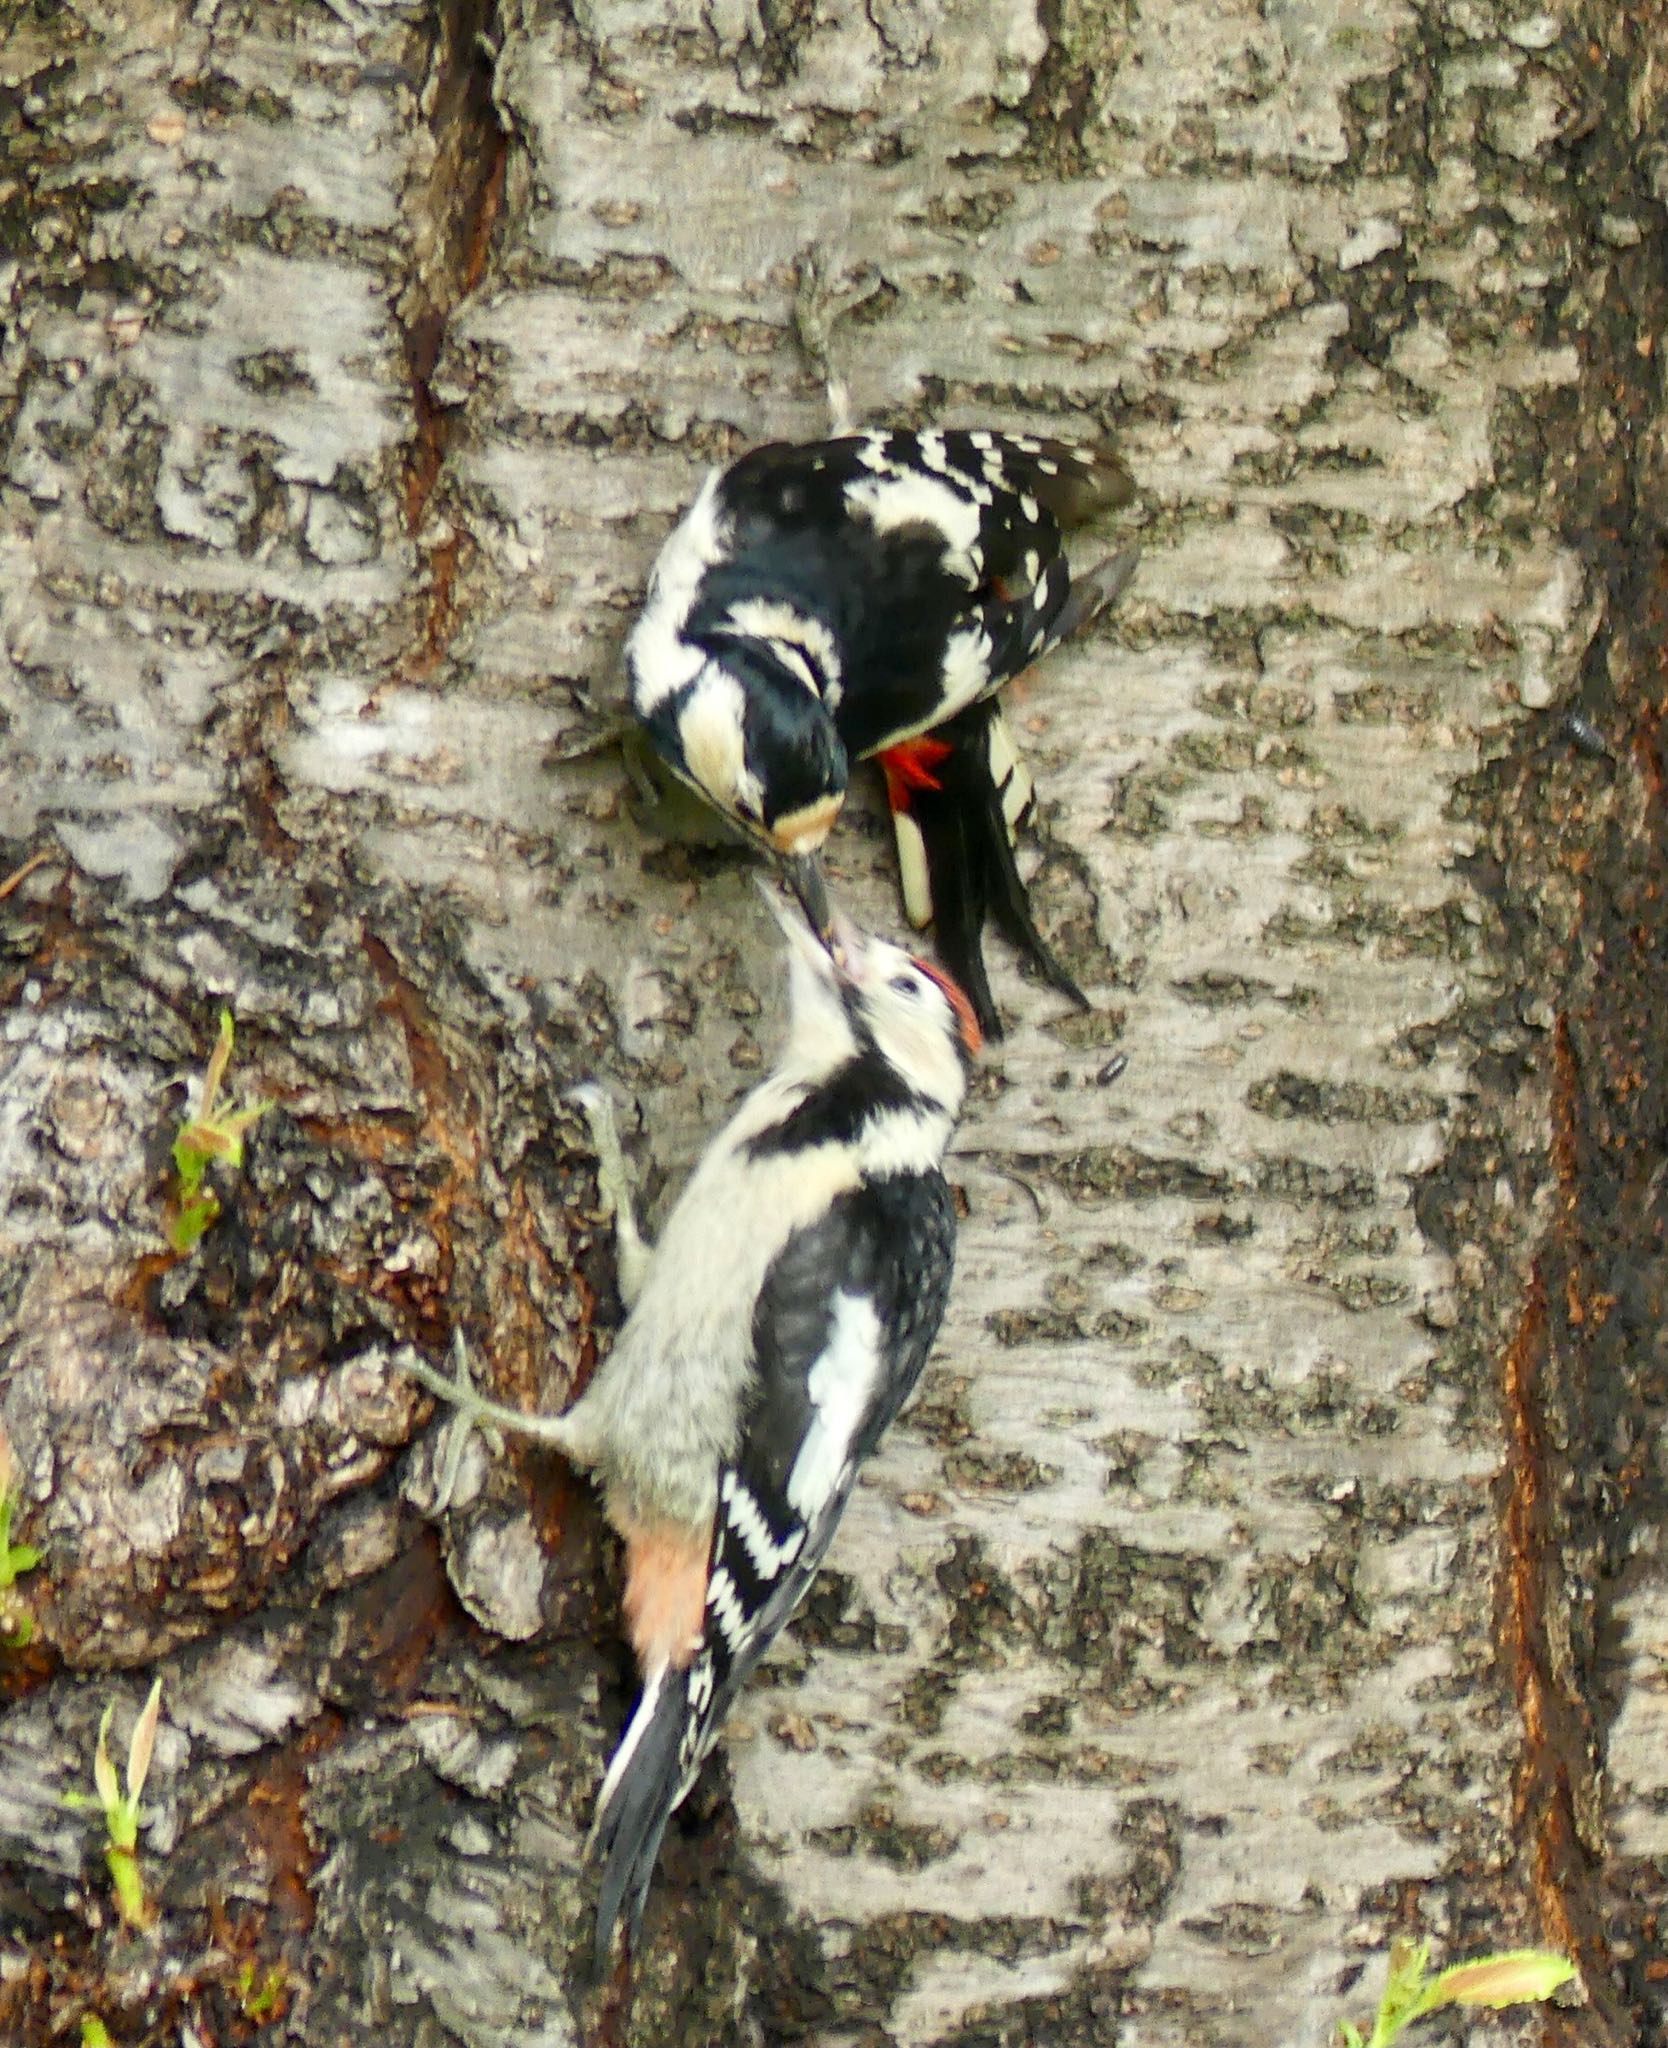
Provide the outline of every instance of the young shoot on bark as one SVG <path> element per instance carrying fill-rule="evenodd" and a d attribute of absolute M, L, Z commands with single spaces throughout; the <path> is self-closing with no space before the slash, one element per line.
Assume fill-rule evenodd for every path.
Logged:
<path fill-rule="evenodd" d="M 1352 2022 L 1340 2021 L 1341 2048 L 1388 2048 L 1408 2025 L 1448 2005 L 1501 2009 L 1514 2004 L 1544 2002 L 1577 1975 L 1574 1964 L 1558 1952 L 1530 1949 L 1502 1952 L 1452 1966 L 1432 1977 L 1428 1973 L 1430 1943 L 1398 1941 L 1392 1945 L 1387 1981 L 1370 2033 L 1364 2036 Z"/>
<path fill-rule="evenodd" d="M 22 1649 L 34 1639 L 35 1621 L 26 1601 L 15 1586 L 20 1576 L 35 1569 L 42 1562 L 42 1553 L 32 1545 L 10 1542 L 11 1523 L 20 1501 L 16 1491 L 0 1492 L 0 1649 Z"/>
<path fill-rule="evenodd" d="M 231 1011 L 222 1009 L 217 1041 L 206 1066 L 197 1113 L 181 1127 L 171 1148 L 178 1179 L 165 1227 L 168 1240 L 175 1252 L 190 1252 L 220 1213 L 221 1203 L 214 1190 L 204 1184 L 210 1163 L 220 1160 L 236 1170 L 242 1167 L 245 1132 L 273 1105 L 268 1098 L 235 1107 L 219 1108 L 218 1096 L 233 1051 L 234 1029 Z"/>
<path fill-rule="evenodd" d="M 31 1545 L 11 1542 L 11 1525 L 21 1502 L 13 1453 L 4 1429 L 0 1425 L 0 1650 L 21 1650 L 33 1640 L 36 1620 L 25 1598 L 17 1590 L 18 1579 L 42 1563 L 42 1551 Z"/>
<path fill-rule="evenodd" d="M 154 1908 L 146 1898 L 137 1856 L 137 1834 L 147 1818 L 140 1803 L 153 1754 L 160 1713 L 162 1679 L 158 1676 L 135 1723 L 129 1746 L 124 1793 L 108 1747 L 108 1734 L 116 1702 L 108 1704 L 100 1721 L 93 1767 L 95 1794 L 66 1793 L 63 1803 L 75 1808 L 97 1808 L 104 1813 L 107 1836 L 105 1855 L 115 1892 L 118 1913 L 125 1926 L 143 1932 L 154 1922 Z"/>

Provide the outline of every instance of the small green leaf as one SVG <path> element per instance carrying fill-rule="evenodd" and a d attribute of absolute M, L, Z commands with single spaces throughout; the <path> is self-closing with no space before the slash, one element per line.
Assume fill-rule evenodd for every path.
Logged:
<path fill-rule="evenodd" d="M 1530 1949 L 1500 1953 L 1450 1967 L 1436 1977 L 1419 2001 L 1417 2011 L 1419 2015 L 1451 2004 L 1499 2009 L 1515 2004 L 1543 2002 L 1576 1976 L 1575 1965 L 1561 1953 Z"/>
<path fill-rule="evenodd" d="M 131 1737 L 127 1768 L 127 1802 L 137 1809 L 150 1768 L 160 1714 L 163 1678 L 157 1676 L 137 1720 Z"/>
<path fill-rule="evenodd" d="M 98 1730 L 93 1769 L 94 1781 L 99 1803 L 108 1816 L 120 1805 L 121 1795 L 116 1769 L 108 1750 L 108 1733 L 114 1710 L 113 1701 L 105 1709 Z"/>
<path fill-rule="evenodd" d="M 164 1230 L 171 1248 L 182 1254 L 190 1252 L 221 1213 L 219 1198 L 204 1183 L 208 1166 L 217 1160 L 236 1170 L 244 1164 L 244 1140 L 248 1129 L 274 1105 L 267 1099 L 234 1108 L 220 1109 L 220 1093 L 233 1050 L 234 1034 L 231 1013 L 223 1009 L 216 1043 L 205 1068 L 197 1111 L 180 1128 L 171 1147 L 177 1180 L 172 1210 Z"/>
<path fill-rule="evenodd" d="M 113 2048 L 111 2037 L 105 2024 L 99 2016 L 89 2014 L 83 2016 L 80 2022 L 82 2048 Z"/>
<path fill-rule="evenodd" d="M 1363 2038 L 1355 2025 L 1346 2019 L 1338 2023 L 1343 2048 L 1364 2048 Z"/>
<path fill-rule="evenodd" d="M 220 1213 L 220 1201 L 211 1190 L 182 1201 L 178 1210 L 168 1223 L 166 1234 L 172 1249 L 182 1253 L 191 1251 Z M 197 1178 L 200 1184 L 200 1171 Z"/>

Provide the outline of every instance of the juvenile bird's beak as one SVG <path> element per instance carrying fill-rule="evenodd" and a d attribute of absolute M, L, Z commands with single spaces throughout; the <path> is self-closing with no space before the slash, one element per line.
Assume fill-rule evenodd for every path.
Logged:
<path fill-rule="evenodd" d="M 803 962 L 821 982 L 833 983 L 841 971 L 831 933 L 812 930 L 806 917 L 794 914 L 773 884 L 760 875 L 756 880 L 759 891 L 788 944 L 791 954 Z M 844 923 L 837 912 L 830 911 L 830 923 L 837 925 Z"/>
<path fill-rule="evenodd" d="M 825 942 L 837 972 L 844 981 L 854 986 L 861 984 L 868 968 L 868 949 L 865 934 L 839 910 L 832 910 Z"/>
<path fill-rule="evenodd" d="M 812 930 L 825 945 L 831 944 L 834 919 L 819 854 L 813 852 L 789 857 L 784 864 L 791 884 Z"/>

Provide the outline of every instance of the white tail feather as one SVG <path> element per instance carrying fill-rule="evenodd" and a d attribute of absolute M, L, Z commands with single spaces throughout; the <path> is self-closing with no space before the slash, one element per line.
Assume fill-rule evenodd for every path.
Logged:
<path fill-rule="evenodd" d="M 925 844 L 920 828 L 906 810 L 900 808 L 892 814 L 898 857 L 901 889 L 906 915 L 914 928 L 922 929 L 932 922 L 934 913 Z"/>
<path fill-rule="evenodd" d="M 637 1709 L 610 1763 L 598 1793 L 591 1832 L 587 1842 L 587 1855 L 594 1844 L 597 1830 L 614 1794 L 623 1780 L 645 1732 L 653 1718 L 668 1667 L 664 1663 L 646 1675 Z"/>
<path fill-rule="evenodd" d="M 999 795 L 1011 844 L 1016 840 L 1018 830 L 1032 808 L 1035 794 L 1034 783 L 1016 747 L 1004 714 L 999 708 L 991 718 L 987 731 L 987 765 L 993 783 Z"/>

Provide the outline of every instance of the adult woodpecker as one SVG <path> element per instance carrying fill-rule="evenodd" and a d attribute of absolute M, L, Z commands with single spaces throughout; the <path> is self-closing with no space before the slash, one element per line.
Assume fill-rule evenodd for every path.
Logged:
<path fill-rule="evenodd" d="M 1132 576 L 1138 554 L 1128 549 L 1074 579 L 1064 553 L 1061 530 L 1132 497 L 1131 477 L 1108 448 L 984 431 L 891 431 L 760 447 L 709 479 L 665 544 L 625 652 L 632 706 L 662 758 L 746 834 L 782 857 L 813 925 L 828 925 L 819 854 L 845 800 L 850 760 L 878 757 L 894 821 L 906 910 L 917 927 L 936 921 L 938 949 L 991 1035 L 1000 1029 L 982 958 L 982 930 L 990 914 L 1060 989 L 1086 1000 L 1038 933 L 1013 856 L 1014 831 L 1032 803 L 1031 787 L 994 698 L 1001 686 L 1110 606 Z"/>
<path fill-rule="evenodd" d="M 601 1787 L 591 1841 L 603 1868 L 596 1943 L 600 1971 L 622 1910 L 634 1939 L 665 1827 L 692 1785 L 735 1696 L 806 1593 L 843 1512 L 858 1470 L 916 1383 L 944 1312 L 953 1260 L 954 1206 L 940 1167 L 981 1037 L 967 997 L 937 968 L 834 917 L 831 947 L 782 914 L 790 942 L 789 1029 L 780 1058 L 704 1153 L 652 1250 L 637 1233 L 606 1097 L 584 1090 L 599 1158 L 599 1186 L 615 1208 L 626 1321 L 589 1388 L 564 1416 L 535 1418 L 481 1399 L 460 1367 L 451 1381 L 424 1364 L 409 1369 L 466 1415 L 552 1444 L 595 1474 L 626 1553 L 625 1619 L 642 1677 L 641 1698 Z"/>

